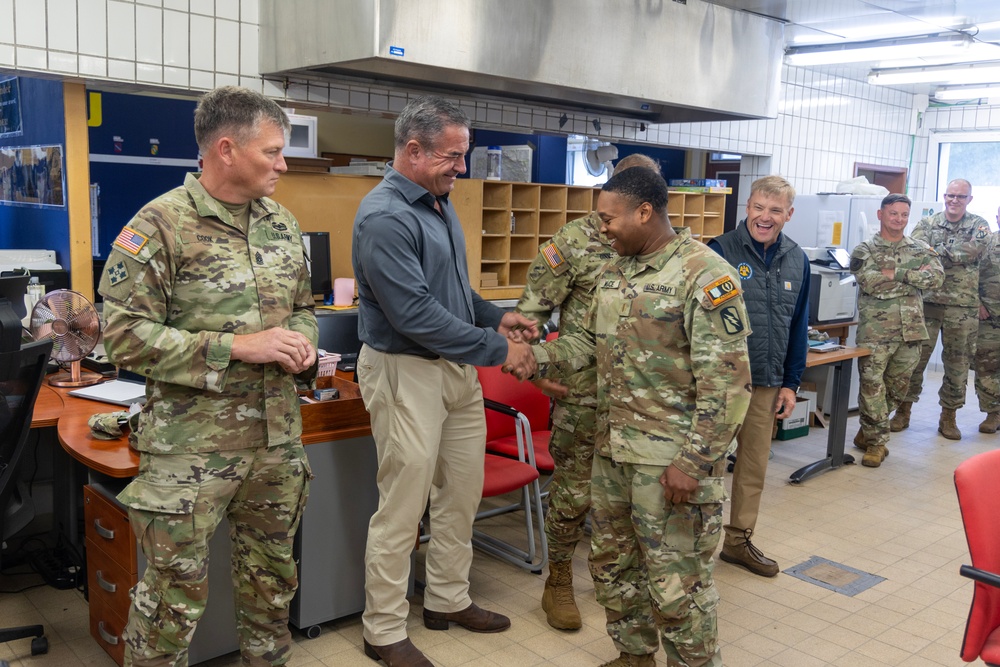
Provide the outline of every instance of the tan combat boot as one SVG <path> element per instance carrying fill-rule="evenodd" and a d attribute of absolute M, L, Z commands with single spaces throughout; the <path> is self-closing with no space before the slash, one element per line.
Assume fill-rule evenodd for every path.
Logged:
<path fill-rule="evenodd" d="M 887 455 L 887 451 L 886 447 L 878 445 L 872 445 L 867 448 L 862 460 L 862 465 L 869 467 L 879 467 Z"/>
<path fill-rule="evenodd" d="M 960 440 L 962 436 L 960 431 L 957 426 L 956 421 L 956 410 L 952 409 L 942 408 L 938 430 L 941 435 L 950 440 Z"/>
<path fill-rule="evenodd" d="M 619 657 L 611 661 L 602 664 L 600 667 L 655 667 L 655 661 L 654 654 L 635 655 L 621 652 Z"/>
<path fill-rule="evenodd" d="M 854 438 L 853 443 L 855 447 L 863 451 L 867 451 L 869 447 L 869 444 L 867 440 L 863 435 L 863 431 L 859 429 L 859 430 Z"/>
<path fill-rule="evenodd" d="M 546 581 L 541 602 L 548 624 L 554 628 L 562 630 L 576 630 L 582 628 L 582 619 L 574 598 L 573 587 L 572 561 L 549 562 L 549 569 L 550 573 Z"/>
<path fill-rule="evenodd" d="M 1000 412 L 990 412 L 985 419 L 979 426 L 979 431 L 983 433 L 996 433 L 1000 427 Z"/>
<path fill-rule="evenodd" d="M 900 402 L 894 415 L 890 421 L 890 432 L 899 432 L 905 430 L 909 425 L 912 402 Z"/>

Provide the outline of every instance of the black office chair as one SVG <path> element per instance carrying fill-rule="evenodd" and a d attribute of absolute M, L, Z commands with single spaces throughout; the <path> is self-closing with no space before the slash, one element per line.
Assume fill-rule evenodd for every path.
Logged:
<path fill-rule="evenodd" d="M 0 538 L 5 539 L 10 536 L 4 526 L 9 507 L 15 507 L 25 499 L 24 491 L 17 490 L 19 466 L 24 456 L 32 418 L 33 407 L 45 374 L 46 365 L 52 348 L 52 340 L 25 344 L 19 349 L 0 351 Z M 31 650 L 32 656 L 48 652 L 48 643 L 41 625 L 0 629 L 0 643 L 32 637 Z M 23 527 L 22 522 L 10 527 L 11 534 Z M 7 667 L 7 662 L 0 660 L 0 667 Z"/>

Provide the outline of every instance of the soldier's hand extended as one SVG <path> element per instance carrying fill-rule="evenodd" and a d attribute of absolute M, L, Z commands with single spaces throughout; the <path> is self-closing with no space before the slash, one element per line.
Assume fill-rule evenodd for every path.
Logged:
<path fill-rule="evenodd" d="M 698 488 L 698 480 L 690 476 L 682 471 L 674 465 L 670 465 L 664 470 L 659 479 L 660 483 L 664 490 L 664 498 L 668 501 L 674 503 L 687 503 L 691 495 Z"/>
<path fill-rule="evenodd" d="M 231 355 L 232 359 L 249 363 L 277 363 L 289 373 L 300 373 L 311 367 L 316 360 L 316 351 L 307 338 L 301 333 L 281 328 L 273 328 L 252 334 L 235 335 Z"/>
<path fill-rule="evenodd" d="M 779 391 L 775 400 L 775 404 L 774 411 L 777 416 L 784 418 L 789 416 L 795 407 L 796 399 L 795 392 L 790 388 L 786 387 L 782 387 Z"/>
<path fill-rule="evenodd" d="M 531 382 L 544 394 L 550 397 L 560 399 L 565 398 L 569 390 L 566 386 L 557 381 L 548 379 L 536 379 Z"/>
<path fill-rule="evenodd" d="M 533 341 L 538 338 L 539 334 L 536 323 L 532 320 L 518 313 L 510 311 L 503 314 L 499 325 L 497 331 L 502 334 L 514 340 L 528 342 Z"/>
<path fill-rule="evenodd" d="M 533 376 L 537 369 L 537 364 L 531 345 L 523 342 L 519 342 L 508 340 L 508 353 L 506 358 L 502 367 L 503 372 L 512 374 L 519 380 L 524 380 Z"/>
<path fill-rule="evenodd" d="M 886 279 L 893 280 L 895 279 L 895 268 L 882 268 L 881 271 L 882 274 Z"/>

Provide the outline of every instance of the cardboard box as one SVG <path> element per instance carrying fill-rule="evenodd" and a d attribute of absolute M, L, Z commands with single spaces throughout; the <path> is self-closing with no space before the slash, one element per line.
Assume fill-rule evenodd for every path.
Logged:
<path fill-rule="evenodd" d="M 808 408 L 809 404 L 808 398 L 797 397 L 796 403 L 789 417 L 777 420 L 777 432 L 776 436 L 778 440 L 789 440 L 807 435 L 809 430 L 809 418 L 810 412 Z"/>

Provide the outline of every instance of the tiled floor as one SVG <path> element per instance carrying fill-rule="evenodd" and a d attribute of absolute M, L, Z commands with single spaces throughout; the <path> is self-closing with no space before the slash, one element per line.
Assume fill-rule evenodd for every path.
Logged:
<path fill-rule="evenodd" d="M 968 557 L 952 480 L 954 467 L 969 456 L 1000 446 L 1000 435 L 982 435 L 976 429 L 982 418 L 971 390 L 969 404 L 958 415 L 964 439 L 955 443 L 936 435 L 938 375 L 929 375 L 924 401 L 916 405 L 910 430 L 892 436 L 890 456 L 878 470 L 851 465 L 793 486 L 787 482 L 789 473 L 825 454 L 826 431 L 815 429 L 805 438 L 775 443 L 755 543 L 786 568 L 818 555 L 887 579 L 853 599 L 783 574 L 768 580 L 718 561 L 715 576 L 721 592 L 720 637 L 726 666 L 772 665 L 794 667 L 833 665 L 854 667 L 962 665 L 958 654 L 973 585 L 957 573 Z M 411 638 L 438 666 L 553 665 L 580 667 L 598 664 L 617 655 L 605 633 L 603 610 L 594 600 L 586 563 L 586 547 L 579 547 L 575 564 L 576 588 L 584 620 L 583 630 L 569 634 L 548 628 L 538 604 L 544 580 L 477 552 L 472 575 L 472 596 L 479 603 L 512 616 L 512 629 L 498 635 L 476 635 L 460 629 L 434 633 L 421 627 L 419 598 L 411 608 Z M 0 646 L 0 657 L 15 666 L 40 665 L 112 667 L 113 663 L 88 636 L 87 607 L 79 592 L 63 592 L 43 587 L 22 594 L 0 596 L 0 626 L 43 621 L 52 646 L 48 655 L 30 659 L 27 640 Z M 374 666 L 362 653 L 359 616 L 325 624 L 321 636 L 312 640 L 297 636 L 291 665 Z M 237 653 L 205 663 L 214 667 L 239 665 Z M 857 427 L 856 416 L 849 421 L 848 447 Z"/>

